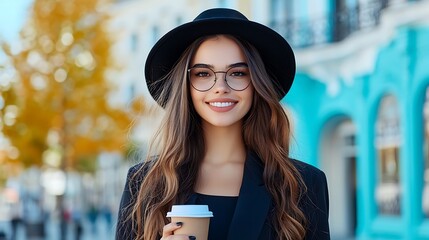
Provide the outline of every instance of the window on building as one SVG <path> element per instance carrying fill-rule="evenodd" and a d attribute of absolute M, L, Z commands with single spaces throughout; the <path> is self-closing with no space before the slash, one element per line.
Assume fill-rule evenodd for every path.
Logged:
<path fill-rule="evenodd" d="M 342 40 L 350 34 L 349 24 L 350 22 L 350 14 L 349 9 L 347 5 L 347 1 L 345 0 L 336 0 L 335 3 L 334 27 L 333 32 L 334 30 L 333 40 L 336 41 L 340 41 Z"/>
<path fill-rule="evenodd" d="M 429 218 L 429 86 L 426 90 L 425 101 L 423 106 L 424 128 L 424 142 L 423 146 L 424 154 L 424 159 L 423 186 L 422 205 L 423 211 L 425 218 Z"/>
<path fill-rule="evenodd" d="M 176 25 L 179 25 L 183 24 L 183 18 L 181 16 L 177 16 L 179 17 L 176 17 Z"/>
<path fill-rule="evenodd" d="M 292 19 L 293 16 L 288 13 L 293 12 L 293 1 L 275 0 L 270 0 L 269 10 L 270 22 L 270 26 L 274 29 L 281 35 L 288 39 L 290 42 L 292 37 L 288 31 L 292 32 L 296 32 L 293 25 L 297 23 L 296 19 Z"/>
<path fill-rule="evenodd" d="M 284 19 L 285 11 L 284 5 L 284 1 L 280 0 L 271 0 L 270 9 L 270 14 L 272 23 L 275 24 L 281 23 Z"/>
<path fill-rule="evenodd" d="M 227 7 L 227 1 L 225 0 L 218 0 L 218 3 L 219 7 Z"/>
<path fill-rule="evenodd" d="M 236 8 L 236 0 L 218 0 L 218 6 L 224 8 Z"/>
<path fill-rule="evenodd" d="M 139 38 L 137 33 L 133 33 L 131 36 L 130 41 L 131 50 L 132 52 L 136 52 L 138 50 L 138 46 Z"/>
<path fill-rule="evenodd" d="M 157 26 L 153 26 L 151 32 L 152 30 L 152 43 L 155 44 L 158 40 L 160 34 L 159 33 L 159 28 Z"/>
<path fill-rule="evenodd" d="M 376 137 L 375 142 L 378 160 L 377 173 L 376 200 L 379 214 L 384 215 L 400 215 L 401 211 L 400 207 L 401 203 L 400 164 L 399 155 L 401 139 L 400 122 L 400 117 L 398 105 L 396 98 L 391 95 L 387 95 L 381 100 L 376 121 Z"/>

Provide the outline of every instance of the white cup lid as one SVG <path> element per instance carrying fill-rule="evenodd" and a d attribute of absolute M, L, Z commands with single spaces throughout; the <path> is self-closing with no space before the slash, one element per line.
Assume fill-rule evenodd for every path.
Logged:
<path fill-rule="evenodd" d="M 167 217 L 191 217 L 198 218 L 213 217 L 213 213 L 208 209 L 208 205 L 173 205 L 172 208 L 171 212 L 167 212 Z"/>

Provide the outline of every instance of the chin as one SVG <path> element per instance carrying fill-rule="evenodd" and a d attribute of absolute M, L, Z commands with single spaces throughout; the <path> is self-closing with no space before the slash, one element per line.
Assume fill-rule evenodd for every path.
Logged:
<path fill-rule="evenodd" d="M 210 121 L 205 120 L 206 124 L 207 124 L 213 127 L 226 128 L 240 126 L 241 128 L 242 121 L 240 120 L 231 120 L 229 121 L 225 119 L 221 119 L 218 121 L 214 120 Z"/>

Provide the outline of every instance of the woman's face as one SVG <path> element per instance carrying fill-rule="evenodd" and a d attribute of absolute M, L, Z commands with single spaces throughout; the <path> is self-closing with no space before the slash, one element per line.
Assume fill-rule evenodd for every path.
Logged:
<path fill-rule="evenodd" d="M 242 119 L 247 113 L 251 107 L 254 89 L 250 82 L 250 75 L 244 55 L 241 49 L 233 40 L 221 35 L 205 40 L 198 48 L 190 64 L 190 68 L 195 69 L 188 72 L 190 84 L 190 91 L 193 104 L 197 112 L 201 117 L 204 124 L 208 124 L 219 127 L 226 127 L 242 123 Z M 209 81 L 205 84 L 196 81 L 213 76 L 213 73 L 216 77 L 216 82 Z M 228 85 L 225 79 L 226 75 L 228 75 Z M 200 91 L 195 88 L 203 89 L 207 91 Z M 210 88 L 212 82 L 214 85 Z"/>

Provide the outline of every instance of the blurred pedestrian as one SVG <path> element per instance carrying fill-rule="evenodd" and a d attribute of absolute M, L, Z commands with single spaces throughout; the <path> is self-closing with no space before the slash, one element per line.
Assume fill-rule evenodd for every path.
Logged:
<path fill-rule="evenodd" d="M 80 240 L 82 237 L 83 233 L 83 229 L 82 216 L 81 212 L 79 208 L 76 207 L 72 209 L 72 217 L 74 228 L 74 232 L 75 238 L 76 240 Z"/>
<path fill-rule="evenodd" d="M 46 213 L 43 207 L 41 197 L 37 194 L 29 194 L 24 201 L 24 216 L 23 216 L 26 232 L 27 239 L 44 239 L 46 233 L 45 230 Z"/>
<path fill-rule="evenodd" d="M 68 227 L 71 221 L 71 215 L 70 210 L 66 207 L 64 207 L 60 209 L 60 236 L 61 240 L 63 240 L 67 239 L 68 231 Z"/>
<path fill-rule="evenodd" d="M 6 231 L 0 230 L 0 240 L 7 240 L 7 236 L 5 232 Z"/>
<path fill-rule="evenodd" d="M 19 201 L 11 205 L 10 212 L 11 210 L 10 214 L 11 220 L 10 218 L 11 226 L 11 240 L 16 240 L 19 227 L 21 226 L 23 221 L 22 218 L 22 210 L 23 212 L 21 201 L 20 203 Z"/>
<path fill-rule="evenodd" d="M 16 240 L 17 238 L 17 233 L 22 221 L 23 220 L 19 217 L 14 217 L 12 218 L 11 219 L 11 240 Z"/>
<path fill-rule="evenodd" d="M 95 204 L 92 204 L 88 210 L 87 214 L 88 218 L 89 221 L 91 226 L 92 232 L 93 234 L 97 234 L 97 224 L 98 214 L 99 212 Z"/>
<path fill-rule="evenodd" d="M 198 15 L 195 20 L 177 27 L 162 37 L 151 50 L 146 61 L 145 75 L 149 91 L 165 112 L 159 133 L 149 149 L 149 155 L 144 162 L 130 169 L 121 201 L 116 235 L 116 239 L 196 239 L 192 236 L 174 235 L 174 231 L 182 226 L 181 222 L 170 223 L 166 217 L 173 204 L 207 204 L 215 217 L 210 220 L 209 239 L 313 239 L 324 240 L 329 239 L 327 182 L 324 173 L 315 167 L 289 157 L 290 123 L 280 101 L 290 89 L 295 75 L 295 60 L 293 51 L 285 39 L 273 30 L 261 24 L 250 21 L 240 12 L 230 9 L 210 9 Z"/>
<path fill-rule="evenodd" d="M 81 219 L 77 220 L 74 221 L 75 234 L 75 238 L 76 240 L 80 240 L 82 238 L 83 232 L 83 227 Z"/>
<path fill-rule="evenodd" d="M 107 204 L 105 204 L 102 208 L 101 210 L 102 214 L 103 217 L 106 223 L 108 229 L 110 230 L 112 226 L 112 211 L 109 205 Z"/>

